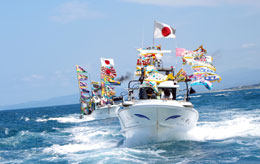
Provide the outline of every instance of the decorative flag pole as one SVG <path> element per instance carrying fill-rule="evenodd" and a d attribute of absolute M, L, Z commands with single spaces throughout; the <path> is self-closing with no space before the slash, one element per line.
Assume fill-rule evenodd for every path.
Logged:
<path fill-rule="evenodd" d="M 154 24 L 154 39 L 161 38 L 176 38 L 175 34 L 176 30 L 172 27 L 166 24 L 155 21 Z"/>
<path fill-rule="evenodd" d="M 112 98 L 115 94 L 114 88 L 110 85 L 120 85 L 120 82 L 115 81 L 115 78 L 117 75 L 116 71 L 114 67 L 114 61 L 113 59 L 101 58 L 101 86 L 102 96 L 104 96 L 107 100 L 108 102 L 112 102 Z"/>
<path fill-rule="evenodd" d="M 154 39 L 163 38 L 171 38 L 175 39 L 176 37 L 175 32 L 176 34 L 176 30 L 172 27 L 171 26 L 160 22 L 154 21 L 154 28 L 153 43 L 154 46 Z M 177 59 L 176 61 L 176 67 L 177 65 Z"/>
<path fill-rule="evenodd" d="M 78 84 L 78 86 L 80 97 L 79 101 L 80 105 L 80 112 L 81 110 L 80 114 L 80 118 L 82 118 L 83 117 L 82 112 L 82 107 L 81 100 L 82 102 L 81 98 L 81 94 L 80 85 L 79 75 L 78 68 L 80 66 L 76 65 L 76 69 Z"/>
<path fill-rule="evenodd" d="M 84 108 L 86 107 L 86 103 L 84 101 L 85 105 L 84 107 L 84 104 L 82 104 L 83 99 L 85 98 L 83 94 L 83 92 L 88 93 L 89 93 L 89 91 L 83 88 L 87 88 L 87 83 L 81 82 L 84 80 L 88 80 L 88 76 L 81 74 L 79 73 L 88 73 L 87 71 L 82 68 L 78 65 L 76 65 L 76 70 L 77 74 L 78 84 L 80 94 L 80 98 L 81 112 L 80 118 L 82 118 L 84 113 Z"/>
<path fill-rule="evenodd" d="M 154 21 L 154 30 L 153 28 L 154 34 L 155 32 L 155 27 L 156 21 Z M 155 34 L 153 36 L 153 47 L 154 45 Z"/>

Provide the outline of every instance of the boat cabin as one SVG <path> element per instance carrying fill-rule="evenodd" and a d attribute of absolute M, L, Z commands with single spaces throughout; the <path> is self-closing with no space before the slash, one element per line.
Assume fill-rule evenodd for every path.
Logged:
<path fill-rule="evenodd" d="M 157 86 L 158 88 L 158 92 L 156 93 L 153 88 L 148 85 L 145 83 L 142 84 L 139 89 L 139 99 L 143 100 L 146 99 L 155 99 L 172 100 L 176 100 L 177 89 L 179 88 L 179 85 L 177 85 L 177 82 L 173 81 L 166 81 L 161 83 Z"/>

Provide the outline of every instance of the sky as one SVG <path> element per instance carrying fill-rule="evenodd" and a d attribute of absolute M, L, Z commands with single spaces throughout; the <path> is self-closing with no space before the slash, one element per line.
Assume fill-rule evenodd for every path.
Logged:
<path fill-rule="evenodd" d="M 114 58 L 115 67 L 119 76 L 135 70 L 137 54 L 136 48 L 151 46 L 152 42 L 154 21 L 162 22 L 172 26 L 176 31 L 176 39 L 156 39 L 155 44 L 161 44 L 163 49 L 169 49 L 173 50 L 177 47 L 193 50 L 202 44 L 214 60 L 213 62 L 222 78 L 222 83 L 214 83 L 214 89 L 221 89 L 234 86 L 260 83 L 260 31 L 260 0 L 254 0 L 135 0 L 22 0 L 0 1 L 0 18 L 1 22 L 0 31 L 0 106 L 8 105 L 31 101 L 41 100 L 78 93 L 75 65 L 78 64 L 89 71 L 91 80 L 99 80 L 100 68 L 100 58 Z M 180 59 L 176 59 L 175 54 L 164 55 L 166 65 L 179 67 Z"/>

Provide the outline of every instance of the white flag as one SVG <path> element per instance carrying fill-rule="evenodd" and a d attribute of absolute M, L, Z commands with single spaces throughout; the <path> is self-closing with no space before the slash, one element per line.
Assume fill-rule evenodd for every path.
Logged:
<path fill-rule="evenodd" d="M 113 67 L 114 66 L 114 62 L 113 59 L 101 58 L 101 66 L 108 67 Z"/>
<path fill-rule="evenodd" d="M 176 38 L 175 33 L 176 30 L 170 26 L 166 24 L 158 22 L 155 21 L 154 28 L 154 39 L 159 38 Z"/>

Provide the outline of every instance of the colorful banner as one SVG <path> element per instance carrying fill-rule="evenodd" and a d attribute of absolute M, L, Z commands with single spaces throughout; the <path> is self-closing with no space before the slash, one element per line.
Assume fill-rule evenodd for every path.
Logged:
<path fill-rule="evenodd" d="M 193 68 L 194 74 L 208 73 L 206 74 L 216 74 L 216 72 L 211 69 L 210 69 L 207 67 L 195 67 Z"/>
<path fill-rule="evenodd" d="M 92 90 L 99 90 L 100 88 L 100 83 L 98 82 L 93 81 L 91 82 L 92 86 Z"/>
<path fill-rule="evenodd" d="M 155 21 L 154 24 L 154 39 L 159 38 L 176 38 L 175 33 L 176 30 L 172 27 L 166 24 L 159 22 Z"/>
<path fill-rule="evenodd" d="M 216 69 L 213 65 L 205 63 L 198 63 L 198 61 L 195 65 L 195 62 L 192 67 L 193 71 L 195 68 L 201 68 L 205 67 L 214 71 L 216 71 Z"/>
<path fill-rule="evenodd" d="M 222 80 L 220 76 L 218 75 L 206 75 L 205 80 L 213 82 L 217 81 L 220 82 Z"/>
<path fill-rule="evenodd" d="M 183 48 L 176 48 L 176 54 L 177 58 L 179 56 L 184 56 L 185 55 L 185 51 L 187 51 Z"/>
<path fill-rule="evenodd" d="M 95 85 L 99 85 L 99 82 L 93 81 L 91 81 L 91 84 Z"/>
<path fill-rule="evenodd" d="M 109 82 L 110 85 L 121 85 L 121 83 L 119 81 L 111 80 Z"/>
<path fill-rule="evenodd" d="M 102 67 L 102 74 L 106 76 L 110 76 L 111 78 L 115 78 L 117 76 L 116 71 L 113 67 L 110 68 Z"/>
<path fill-rule="evenodd" d="M 87 83 L 83 82 L 79 82 L 80 89 L 81 88 L 87 88 Z"/>
<path fill-rule="evenodd" d="M 113 59 L 103 58 L 101 58 L 101 66 L 103 67 L 110 68 L 114 66 L 114 62 Z"/>
<path fill-rule="evenodd" d="M 82 88 L 82 90 L 81 88 L 82 92 L 87 93 L 91 92 L 90 91 L 86 89 Z"/>
<path fill-rule="evenodd" d="M 213 87 L 212 83 L 206 80 L 202 79 L 200 80 L 192 81 L 191 84 L 191 86 L 198 85 L 203 85 L 209 90 L 211 90 Z"/>
<path fill-rule="evenodd" d="M 139 66 L 143 66 L 151 64 L 150 63 L 150 59 L 137 59 L 137 65 Z"/>
<path fill-rule="evenodd" d="M 185 82 L 186 80 L 186 76 L 187 76 L 186 72 L 182 69 L 174 76 L 174 80 L 175 79 L 179 82 Z"/>
<path fill-rule="evenodd" d="M 158 90 L 157 83 L 153 81 L 145 81 L 145 83 L 151 87 L 154 91 L 156 93 L 158 93 Z"/>
<path fill-rule="evenodd" d="M 80 74 L 78 74 L 78 78 L 80 81 L 84 80 L 88 80 L 88 76 Z"/>
<path fill-rule="evenodd" d="M 78 65 L 76 65 L 76 71 L 79 73 L 87 73 L 87 71 L 83 69 L 83 68 Z"/>
<path fill-rule="evenodd" d="M 157 83 L 159 83 L 167 80 L 167 76 L 157 72 L 149 72 L 151 73 L 147 73 L 146 76 L 145 81 L 153 81 Z"/>
<path fill-rule="evenodd" d="M 89 96 L 83 94 L 85 93 L 81 92 L 81 97 L 79 98 L 86 100 L 90 98 Z"/>

